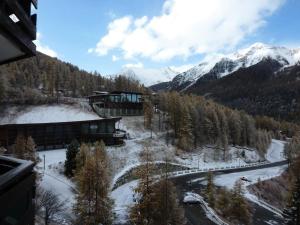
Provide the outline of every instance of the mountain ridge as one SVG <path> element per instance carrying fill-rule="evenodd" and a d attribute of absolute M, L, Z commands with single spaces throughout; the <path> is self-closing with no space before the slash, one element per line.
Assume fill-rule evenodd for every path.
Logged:
<path fill-rule="evenodd" d="M 255 43 L 249 47 L 242 49 L 230 54 L 224 55 L 220 54 L 207 57 L 201 62 L 196 66 L 184 72 L 177 75 L 169 82 L 168 86 L 168 90 L 186 91 L 192 86 L 199 80 L 204 80 L 219 79 L 231 74 L 242 68 L 247 68 L 260 62 L 264 59 L 269 58 L 276 60 L 280 63 L 282 68 L 292 66 L 297 64 L 300 60 L 300 48 L 295 49 L 291 49 L 284 47 L 273 46 L 261 43 Z M 157 91 L 156 87 L 160 85 L 157 85 L 153 88 Z"/>

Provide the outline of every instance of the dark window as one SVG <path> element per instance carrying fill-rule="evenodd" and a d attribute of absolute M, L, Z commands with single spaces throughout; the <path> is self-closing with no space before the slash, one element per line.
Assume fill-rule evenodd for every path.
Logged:
<path fill-rule="evenodd" d="M 113 122 L 108 122 L 107 125 L 107 133 L 113 133 L 115 129 L 115 123 Z"/>
<path fill-rule="evenodd" d="M 81 127 L 81 132 L 84 134 L 88 134 L 89 132 L 89 125 L 87 124 L 82 124 Z"/>
<path fill-rule="evenodd" d="M 98 125 L 96 124 L 92 124 L 91 123 L 90 128 L 92 134 L 96 134 L 98 129 Z"/>

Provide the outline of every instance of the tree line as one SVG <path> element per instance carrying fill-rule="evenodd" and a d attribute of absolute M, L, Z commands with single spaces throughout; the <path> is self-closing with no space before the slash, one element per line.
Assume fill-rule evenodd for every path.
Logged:
<path fill-rule="evenodd" d="M 223 160 L 227 160 L 228 148 L 229 145 L 247 146 L 257 148 L 262 157 L 267 149 L 271 141 L 272 134 L 265 129 L 260 129 L 256 127 L 256 122 L 254 118 L 242 111 L 233 110 L 209 100 L 207 100 L 200 96 L 188 95 L 181 95 L 177 92 L 161 93 L 157 99 L 158 109 L 164 115 L 162 120 L 167 131 L 171 129 L 172 133 L 167 133 L 167 139 L 170 139 L 177 147 L 187 151 L 209 144 L 213 144 L 216 145 L 216 150 L 219 150 L 218 154 L 222 156 Z M 150 119 L 146 119 L 146 121 L 151 121 Z"/>
<path fill-rule="evenodd" d="M 8 64 L 4 65 L 0 67 L 0 102 L 33 104 L 53 102 L 56 101 L 59 96 L 72 97 L 82 97 L 90 95 L 95 91 L 110 91 L 114 90 L 125 91 L 136 91 L 145 92 L 145 87 L 134 77 L 121 75 L 108 77 L 103 76 L 97 72 L 90 73 L 80 69 L 72 64 L 63 62 L 55 58 L 52 58 L 41 53 L 38 53 L 37 56 Z"/>

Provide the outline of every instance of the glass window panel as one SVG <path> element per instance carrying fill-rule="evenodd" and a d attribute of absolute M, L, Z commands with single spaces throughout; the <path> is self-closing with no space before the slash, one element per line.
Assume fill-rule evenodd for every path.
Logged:
<path fill-rule="evenodd" d="M 92 124 L 91 123 L 90 128 L 92 134 L 96 134 L 98 129 L 98 125 L 96 124 Z"/>
<path fill-rule="evenodd" d="M 107 132 L 109 133 L 113 133 L 114 132 L 115 124 L 114 122 L 108 122 L 107 125 Z"/>

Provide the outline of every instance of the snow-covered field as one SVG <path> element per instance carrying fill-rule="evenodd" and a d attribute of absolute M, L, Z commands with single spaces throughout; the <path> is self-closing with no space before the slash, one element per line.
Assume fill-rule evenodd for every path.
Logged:
<path fill-rule="evenodd" d="M 39 152 L 39 157 L 41 160 L 37 166 L 37 169 L 40 173 L 42 177 L 39 185 L 44 189 L 53 191 L 54 193 L 58 195 L 59 199 L 65 203 L 66 209 L 66 214 L 70 216 L 72 215 L 72 208 L 75 201 L 74 196 L 75 186 L 72 181 L 65 177 L 63 173 L 63 168 L 66 157 L 66 152 L 65 148 L 60 150 L 55 150 L 45 151 Z M 44 155 L 45 157 L 45 171 L 44 168 Z"/>
<path fill-rule="evenodd" d="M 7 109 L 5 113 L 6 116 L 0 119 L 0 124 L 16 124 L 37 123 L 65 122 L 76 121 L 93 120 L 101 118 L 98 115 L 91 111 L 87 108 L 82 107 L 78 105 L 76 106 L 72 105 L 45 105 L 41 106 L 33 106 L 27 107 L 21 110 L 17 107 L 12 107 Z"/>

